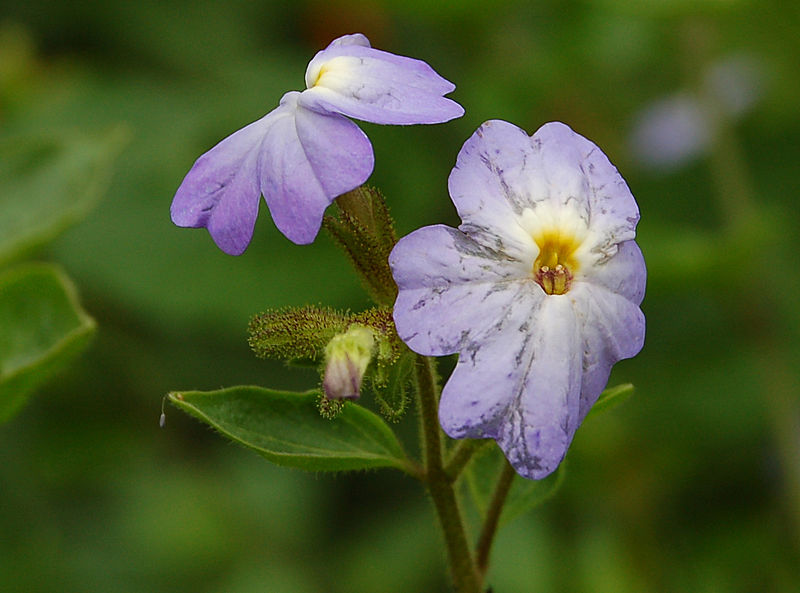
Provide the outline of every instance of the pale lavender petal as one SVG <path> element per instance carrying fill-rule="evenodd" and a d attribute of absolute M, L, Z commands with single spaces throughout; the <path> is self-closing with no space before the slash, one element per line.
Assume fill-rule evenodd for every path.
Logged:
<path fill-rule="evenodd" d="M 483 124 L 463 146 L 449 180 L 451 197 L 464 223 L 460 228 L 483 243 L 503 241 L 503 248 L 519 256 L 529 248 L 529 239 L 524 230 L 527 211 L 535 213 L 539 204 L 572 212 L 582 219 L 588 229 L 594 233 L 594 250 L 613 253 L 615 244 L 633 238 L 639 215 L 638 208 L 624 180 L 598 147 L 560 122 L 546 123 L 530 138 L 524 130 L 508 122 L 493 120 Z"/>
<path fill-rule="evenodd" d="M 424 61 L 392 54 L 363 45 L 364 36 L 348 36 L 347 42 L 337 40 L 310 61 L 306 74 L 307 90 L 302 93 L 300 103 L 307 108 L 325 113 L 338 113 L 366 121 L 383 124 L 426 124 L 446 122 L 464 114 L 463 107 L 442 95 L 452 92 L 455 86 L 439 75 Z"/>
<path fill-rule="evenodd" d="M 179 186 L 171 206 L 171 219 L 178 226 L 195 228 L 206 227 L 217 245 L 225 252 L 232 255 L 240 255 L 251 241 L 258 210 L 259 194 L 257 166 L 259 148 L 264 135 L 273 123 L 275 111 L 229 136 L 199 158 Z"/>
<path fill-rule="evenodd" d="M 491 333 L 470 339 L 461 350 L 457 366 L 444 387 L 439 405 L 439 417 L 443 430 L 452 438 L 497 438 L 510 413 L 510 407 L 514 405 L 522 391 L 531 361 L 537 330 L 536 324 L 546 300 L 538 297 L 532 291 L 506 290 L 503 295 L 507 303 L 491 319 Z M 472 320 L 484 319 L 479 311 Z"/>
<path fill-rule="evenodd" d="M 515 470 L 526 478 L 539 479 L 554 471 L 564 456 L 579 423 L 579 403 L 581 384 L 581 360 L 573 355 L 580 346 L 579 326 L 571 302 L 564 297 L 543 299 L 534 304 L 523 300 L 518 307 L 503 312 L 503 331 L 484 341 L 474 353 L 461 355 L 455 370 L 445 386 L 440 403 L 439 417 L 444 431 L 454 438 L 495 438 Z"/>
<path fill-rule="evenodd" d="M 342 36 L 332 41 L 326 49 L 327 50 L 334 47 L 351 46 L 356 46 L 371 47 L 369 40 L 363 33 L 355 33 Z M 319 56 L 322 52 L 318 52 Z"/>
<path fill-rule="evenodd" d="M 401 239 L 390 254 L 389 262 L 400 291 L 394 309 L 394 318 L 399 336 L 416 352 L 427 355 L 443 355 L 468 349 L 490 330 L 495 331 L 498 320 L 506 310 L 512 308 L 518 296 L 527 293 L 542 299 L 543 293 L 531 278 L 525 278 L 521 263 L 480 245 L 459 231 L 442 225 L 421 228 Z"/>
<path fill-rule="evenodd" d="M 643 301 L 646 283 L 646 267 L 640 247 L 633 241 L 625 241 L 619 245 L 617 253 L 610 259 L 605 262 L 581 271 L 580 280 L 601 286 L 624 297 L 634 304 L 639 305 Z"/>
<path fill-rule="evenodd" d="M 260 187 L 276 225 L 286 237 L 298 244 L 311 243 L 318 233 L 325 209 L 336 197 L 361 185 L 373 171 L 374 159 L 371 145 L 365 134 L 352 122 L 339 115 L 325 115 L 307 110 L 297 104 L 298 92 L 289 92 L 282 99 L 280 108 L 282 115 L 269 129 L 263 140 L 259 162 Z"/>
<path fill-rule="evenodd" d="M 635 228 L 639 218 L 638 207 L 625 181 L 603 152 L 593 143 L 561 122 L 552 122 L 542 126 L 532 137 L 537 150 L 541 169 L 536 175 L 547 180 L 550 199 L 559 204 L 574 204 L 578 201 L 578 207 L 587 209 L 590 230 L 601 233 L 604 247 L 635 238 Z"/>
<path fill-rule="evenodd" d="M 696 97 L 687 93 L 680 93 L 659 100 L 649 105 L 636 116 L 630 140 L 631 145 L 630 149 L 636 159 L 645 165 L 663 171 L 673 170 L 690 162 L 704 154 L 709 148 L 713 140 L 712 122 Z"/>
<path fill-rule="evenodd" d="M 520 396 L 513 406 L 498 438 L 498 443 L 511 464 L 521 476 L 531 479 L 541 479 L 553 472 L 564 458 L 580 422 L 579 411 L 582 371 L 580 352 L 580 329 L 577 316 L 569 299 L 556 297 L 546 299 L 537 318 L 537 326 L 534 332 L 531 361 Z"/>
<path fill-rule="evenodd" d="M 645 331 L 645 318 L 638 305 L 622 295 L 613 292 L 604 287 L 587 283 L 576 283 L 568 295 L 573 302 L 580 325 L 582 339 L 583 373 L 583 385 L 581 390 L 580 419 L 583 419 L 605 386 L 612 366 L 619 360 L 635 356 L 643 346 Z"/>
<path fill-rule="evenodd" d="M 459 228 L 484 245 L 493 245 L 513 257 L 525 260 L 532 248 L 532 239 L 520 224 L 523 210 L 531 206 L 528 184 L 529 176 L 525 169 L 528 156 L 532 150 L 531 139 L 525 131 L 510 123 L 493 119 L 483 124 L 463 145 L 448 181 L 449 192 L 463 223 Z"/>

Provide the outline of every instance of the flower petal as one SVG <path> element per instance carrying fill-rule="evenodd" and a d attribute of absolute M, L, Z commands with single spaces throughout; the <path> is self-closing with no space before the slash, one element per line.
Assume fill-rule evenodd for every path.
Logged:
<path fill-rule="evenodd" d="M 578 199 L 587 210 L 589 229 L 600 235 L 601 243 L 600 248 L 615 251 L 612 246 L 635 237 L 635 228 L 639 218 L 638 207 L 625 181 L 599 147 L 561 122 L 551 122 L 542 126 L 533 136 L 534 145 L 538 147 L 539 162 L 538 167 L 547 181 L 550 199 L 565 205 Z"/>
<path fill-rule="evenodd" d="M 530 236 L 521 225 L 521 219 L 524 208 L 530 207 L 531 200 L 528 194 L 528 175 L 525 169 L 526 161 L 531 150 L 531 139 L 525 131 L 510 123 L 498 120 L 493 120 L 484 123 L 465 143 L 460 151 L 448 181 L 449 192 L 463 223 L 459 228 L 482 244 L 491 245 L 513 257 L 520 259 L 532 259 L 531 252 L 536 249 Z"/>
<path fill-rule="evenodd" d="M 518 293 L 508 290 L 506 306 L 493 322 L 490 333 L 482 337 L 479 343 L 472 342 L 461 350 L 457 366 L 445 385 L 440 402 L 439 413 L 440 422 L 444 431 L 453 438 L 497 438 L 524 383 L 531 361 L 531 350 L 534 341 L 532 321 L 538 320 L 541 308 L 545 306 L 545 299 L 536 299 L 532 292 Z"/>
<path fill-rule="evenodd" d="M 498 443 L 511 464 L 521 476 L 531 479 L 541 479 L 553 472 L 564 458 L 580 422 L 579 411 L 582 370 L 579 327 L 577 317 L 569 299 L 547 298 L 537 317 L 538 326 L 534 334 L 531 362 L 526 375 L 523 389 L 498 437 Z"/>
<path fill-rule="evenodd" d="M 635 305 L 641 304 L 644 296 L 646 281 L 646 267 L 641 250 L 633 240 L 621 243 L 616 254 L 610 259 L 581 272 L 581 281 L 599 285 L 604 287 L 612 292 L 623 296 Z"/>
<path fill-rule="evenodd" d="M 473 353 L 462 354 L 454 371 L 443 390 L 439 410 L 440 424 L 452 438 L 495 438 L 515 470 L 526 478 L 539 479 L 554 471 L 563 458 L 579 423 L 579 405 L 581 382 L 580 340 L 577 320 L 570 301 L 562 297 L 540 299 L 532 308 L 533 302 L 523 300 L 505 314 L 503 328 L 481 344 Z"/>
<path fill-rule="evenodd" d="M 171 206 L 171 219 L 178 226 L 195 228 L 206 227 L 217 245 L 225 252 L 232 255 L 240 255 L 251 241 L 258 210 L 259 192 L 257 171 L 258 151 L 264 134 L 275 122 L 275 111 L 234 133 L 197 159 L 177 190 Z"/>
<path fill-rule="evenodd" d="M 560 122 L 546 123 L 530 138 L 524 130 L 508 122 L 493 120 L 483 124 L 463 146 L 449 180 L 450 194 L 464 223 L 460 228 L 484 244 L 502 241 L 502 249 L 519 257 L 529 249 L 530 223 L 525 219 L 541 205 L 547 205 L 548 216 L 555 211 L 568 211 L 582 219 L 593 236 L 592 244 L 586 246 L 604 258 L 614 254 L 616 243 L 634 238 L 639 215 L 637 206 L 624 180 L 598 147 Z"/>
<path fill-rule="evenodd" d="M 332 41 L 326 49 L 329 49 L 333 47 L 352 46 L 372 47 L 367 37 L 361 33 L 355 33 L 353 34 L 344 35 Z"/>
<path fill-rule="evenodd" d="M 354 35 L 336 40 L 314 57 L 308 65 L 306 76 L 307 90 L 303 92 L 300 101 L 303 106 L 324 113 L 338 113 L 366 121 L 383 124 L 408 124 L 441 123 L 463 115 L 464 109 L 453 101 L 442 96 L 454 90 L 455 86 L 439 75 L 424 61 L 396 55 L 369 47 L 364 35 Z"/>
<path fill-rule="evenodd" d="M 356 124 L 339 115 L 325 115 L 308 110 L 297 104 L 298 92 L 290 92 L 285 95 L 279 108 L 282 115 L 269 129 L 263 140 L 259 162 L 260 186 L 275 224 L 286 237 L 298 244 L 311 243 L 318 233 L 325 209 L 336 197 L 361 185 L 371 174 L 374 164 L 372 148 L 368 138 Z"/>
<path fill-rule="evenodd" d="M 574 305 L 582 338 L 583 375 L 580 406 L 580 421 L 584 418 L 606 385 L 612 366 L 619 360 L 635 356 L 643 346 L 645 331 L 645 318 L 637 303 L 602 286 L 585 283 L 576 283 L 568 294 Z"/>
<path fill-rule="evenodd" d="M 501 319 L 505 310 L 510 309 L 519 296 L 529 292 L 536 298 L 543 298 L 543 291 L 530 279 L 525 279 L 521 263 L 480 245 L 459 231 L 442 225 L 422 228 L 401 239 L 390 254 L 389 260 L 399 291 L 394 310 L 394 318 L 399 336 L 416 352 L 426 355 L 444 355 L 471 348 L 477 340 Z"/>

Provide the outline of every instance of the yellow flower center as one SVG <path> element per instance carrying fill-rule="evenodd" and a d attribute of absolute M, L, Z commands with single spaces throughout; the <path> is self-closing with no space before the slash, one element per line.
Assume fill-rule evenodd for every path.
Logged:
<path fill-rule="evenodd" d="M 539 248 L 539 254 L 533 265 L 534 278 L 548 295 L 561 295 L 569 291 L 574 275 L 578 269 L 578 263 L 574 256 L 581 243 L 572 233 L 562 231 L 558 229 L 549 229 L 534 236 L 534 240 Z"/>

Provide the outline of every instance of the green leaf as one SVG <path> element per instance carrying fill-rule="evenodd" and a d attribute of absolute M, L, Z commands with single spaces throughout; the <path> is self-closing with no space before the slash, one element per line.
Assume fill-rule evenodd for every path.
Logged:
<path fill-rule="evenodd" d="M 604 390 L 600 395 L 597 401 L 592 407 L 586 417 L 588 418 L 601 413 L 607 411 L 625 401 L 633 395 L 634 391 L 634 386 L 630 383 L 625 383 Z"/>
<path fill-rule="evenodd" d="M 55 266 L 44 264 L 25 264 L 0 273 L 0 422 L 7 420 L 20 408 L 34 390 L 69 362 L 86 347 L 95 330 L 95 323 L 80 307 L 71 281 Z"/>
<path fill-rule="evenodd" d="M 470 493 L 481 516 L 485 514 L 501 472 L 506 463 L 502 451 L 495 444 L 479 449 L 465 472 Z M 565 463 L 563 462 L 554 473 L 542 480 L 529 480 L 516 475 L 506 500 L 501 520 L 503 524 L 541 504 L 551 497 L 558 489 L 563 481 Z"/>
<path fill-rule="evenodd" d="M 252 449 L 275 464 L 313 471 L 356 470 L 383 467 L 393 467 L 403 470 L 408 468 L 408 461 L 396 436 L 380 417 L 357 404 L 346 402 L 343 410 L 333 421 L 320 417 L 316 403 L 320 392 L 312 391 L 301 393 L 277 391 L 254 386 L 239 386 L 211 392 L 171 392 L 168 397 L 174 404 L 240 444 Z"/>
<path fill-rule="evenodd" d="M 69 225 L 81 219 L 93 206 L 104 190 L 109 179 L 113 162 L 125 141 L 127 135 L 122 128 L 115 128 L 102 136 L 67 135 L 7 137 L 0 139 L 0 264 L 10 261 L 51 240 Z"/>
<path fill-rule="evenodd" d="M 499 524 L 503 525 L 522 514 L 538 506 L 555 494 L 563 481 L 565 473 L 565 462 L 562 462 L 558 469 L 551 475 L 541 480 L 528 480 L 516 474 L 506 500 Z M 507 462 L 498 446 L 494 443 L 489 446 L 481 447 L 475 454 L 465 471 L 469 491 L 477 509 L 484 516 L 501 473 Z"/>
<path fill-rule="evenodd" d="M 501 518 L 501 525 L 508 523 L 515 518 L 544 503 L 557 493 L 563 482 L 566 474 L 566 461 L 562 461 L 556 471 L 549 476 L 541 480 L 529 480 L 516 475 Z"/>

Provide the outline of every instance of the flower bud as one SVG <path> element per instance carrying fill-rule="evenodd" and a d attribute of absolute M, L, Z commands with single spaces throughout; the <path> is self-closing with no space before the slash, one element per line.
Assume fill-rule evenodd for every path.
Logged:
<path fill-rule="evenodd" d="M 373 332 L 364 326 L 353 325 L 345 333 L 334 336 L 327 345 L 325 349 L 326 361 L 323 383 L 324 394 L 329 399 L 357 399 L 360 395 L 360 389 L 363 377 L 372 357 L 375 343 Z"/>

